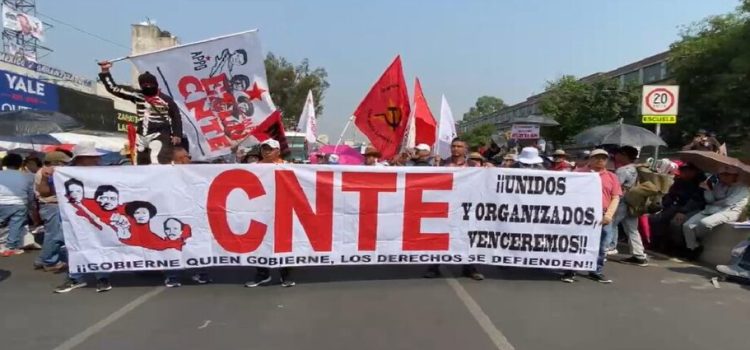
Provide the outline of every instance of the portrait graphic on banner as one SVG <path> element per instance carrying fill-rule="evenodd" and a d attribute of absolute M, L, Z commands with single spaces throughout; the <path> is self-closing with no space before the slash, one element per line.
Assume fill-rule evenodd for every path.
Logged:
<path fill-rule="evenodd" d="M 232 146 L 251 137 L 261 140 L 267 139 L 268 124 L 281 117 L 272 101 L 268 89 L 263 56 L 257 31 L 250 31 L 238 34 L 186 45 L 129 58 L 141 73 L 148 71 L 157 77 L 165 92 L 173 98 L 181 110 L 185 133 L 189 139 L 190 152 L 196 159 L 206 159 L 229 154 Z"/>
<path fill-rule="evenodd" d="M 54 180 L 58 198 L 66 198 L 60 206 L 71 271 L 88 272 L 172 269 L 214 266 L 260 266 L 265 267 L 373 264 L 480 264 L 582 270 L 594 270 L 600 241 L 602 211 L 599 176 L 588 173 L 562 173 L 520 169 L 451 168 L 404 168 L 340 166 L 248 165 L 227 164 L 150 167 L 91 168 L 63 167 L 56 169 Z"/>

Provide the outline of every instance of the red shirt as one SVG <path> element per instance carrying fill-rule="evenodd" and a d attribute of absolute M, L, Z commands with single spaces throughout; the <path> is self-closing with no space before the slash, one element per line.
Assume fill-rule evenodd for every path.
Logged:
<path fill-rule="evenodd" d="M 183 225 L 182 233 L 179 239 L 175 240 L 171 240 L 163 238 L 151 231 L 149 224 L 135 224 L 132 218 L 128 218 L 131 223 L 130 229 L 131 237 L 127 239 L 121 239 L 121 242 L 127 245 L 133 246 L 137 246 L 149 249 L 162 251 L 168 249 L 176 249 L 181 250 L 185 243 L 185 240 L 191 236 L 191 228 L 187 225 Z"/>
<path fill-rule="evenodd" d="M 601 180 L 602 190 L 602 201 L 603 209 L 606 211 L 612 201 L 612 199 L 618 197 L 622 196 L 622 190 L 618 179 L 615 174 L 607 170 L 603 170 L 599 172 Z M 576 172 L 594 172 L 587 167 L 582 167 L 584 168 L 577 169 Z"/>

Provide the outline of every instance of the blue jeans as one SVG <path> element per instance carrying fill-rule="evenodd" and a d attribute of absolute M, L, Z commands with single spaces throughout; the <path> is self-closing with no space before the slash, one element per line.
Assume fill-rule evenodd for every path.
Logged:
<path fill-rule="evenodd" d="M 64 244 L 64 240 L 59 209 L 58 204 L 41 204 L 39 211 L 45 230 L 43 243 L 41 252 L 37 260 L 37 264 L 48 266 L 53 265 L 63 260 L 61 248 Z"/>
<path fill-rule="evenodd" d="M 600 239 L 600 243 L 599 252 L 597 259 L 597 264 L 596 268 L 595 273 L 602 274 L 603 272 L 604 265 L 606 261 L 606 251 L 612 237 L 616 231 L 614 228 L 614 223 L 610 223 L 610 224 L 602 227 L 602 231 Z"/>
<path fill-rule="evenodd" d="M 28 209 L 26 205 L 0 205 L 0 222 L 8 221 L 9 231 L 6 246 L 9 249 L 18 249 L 22 248 L 22 241 L 28 219 Z"/>

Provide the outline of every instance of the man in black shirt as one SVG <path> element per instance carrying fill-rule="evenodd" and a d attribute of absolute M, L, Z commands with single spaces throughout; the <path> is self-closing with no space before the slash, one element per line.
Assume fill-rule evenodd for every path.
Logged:
<path fill-rule="evenodd" d="M 138 80 L 140 89 L 134 89 L 128 86 L 116 85 L 109 71 L 112 66 L 111 62 L 99 62 L 102 71 L 98 76 L 108 92 L 113 95 L 136 104 L 136 113 L 138 118 L 136 147 L 137 151 L 136 165 L 153 164 L 170 164 L 172 160 L 172 146 L 181 144 L 182 130 L 182 123 L 180 111 L 173 99 L 159 90 L 157 78 L 148 71 L 138 76 Z"/>

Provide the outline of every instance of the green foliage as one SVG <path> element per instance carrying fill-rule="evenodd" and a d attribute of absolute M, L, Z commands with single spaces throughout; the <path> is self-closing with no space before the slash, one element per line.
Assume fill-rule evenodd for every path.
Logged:
<path fill-rule="evenodd" d="M 540 103 L 540 107 L 543 114 L 554 118 L 561 126 L 546 129 L 544 134 L 557 145 L 562 145 L 570 142 L 572 137 L 583 130 L 598 125 L 614 122 L 622 118 L 627 123 L 635 123 L 640 101 L 640 93 L 638 89 L 631 87 L 620 88 L 618 82 L 612 79 L 602 78 L 584 82 L 572 76 L 564 76 L 558 80 L 549 83 Z"/>
<path fill-rule="evenodd" d="M 488 115 L 498 111 L 505 107 L 505 104 L 503 100 L 497 97 L 489 96 L 481 96 L 476 100 L 475 106 L 471 107 L 469 111 L 463 115 L 463 120 L 467 120 L 466 121 L 478 118 L 482 116 Z"/>
<path fill-rule="evenodd" d="M 750 18 L 750 0 L 743 0 L 738 10 L 729 14 L 711 17 L 688 27 L 682 32 L 680 40 L 672 44 L 669 65 L 672 75 L 680 86 L 680 127 L 688 137 L 699 127 L 715 131 L 725 140 L 732 142 L 744 140 L 750 129 L 750 109 L 748 103 L 750 92 Z"/>
<path fill-rule="evenodd" d="M 303 59 L 299 65 L 294 65 L 282 57 L 278 57 L 269 52 L 265 60 L 265 65 L 271 97 L 276 105 L 282 112 L 284 125 L 287 130 L 292 130 L 296 128 L 309 90 L 313 90 L 313 95 L 316 106 L 316 116 L 323 113 L 323 102 L 325 90 L 329 87 L 326 70 L 320 67 L 312 69 L 307 59 Z"/>
<path fill-rule="evenodd" d="M 486 124 L 478 126 L 471 130 L 461 135 L 461 136 L 467 143 L 470 149 L 475 149 L 486 145 L 489 143 L 491 136 L 495 131 L 494 125 L 490 124 Z"/>

